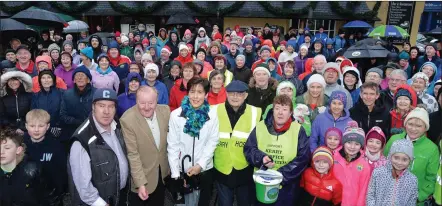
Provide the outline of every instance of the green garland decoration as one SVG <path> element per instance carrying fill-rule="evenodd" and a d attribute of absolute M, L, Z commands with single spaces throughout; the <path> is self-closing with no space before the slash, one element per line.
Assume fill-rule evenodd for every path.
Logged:
<path fill-rule="evenodd" d="M 133 15 L 147 15 L 160 8 L 169 3 L 167 2 L 169 1 L 157 1 L 153 3 L 149 6 L 145 6 L 144 3 L 145 2 L 140 2 L 136 3 L 138 4 L 137 8 L 128 7 L 115 1 L 109 1 L 110 6 L 116 11 L 120 13 L 128 14 Z"/>
<path fill-rule="evenodd" d="M 305 7 L 301 9 L 291 9 L 274 7 L 274 6 L 269 3 L 271 2 L 265 1 L 259 1 L 258 3 L 267 11 L 275 15 L 282 16 L 304 15 L 308 13 L 311 7 L 314 10 L 316 7 L 318 2 L 314 1 L 311 1 L 308 6 Z"/>
<path fill-rule="evenodd" d="M 330 1 L 329 3 L 331 7 L 332 11 L 333 11 L 339 15 L 342 16 L 344 16 L 349 19 L 372 19 L 376 17 L 378 13 L 378 11 L 381 5 L 381 1 L 377 1 L 373 9 L 373 10 L 360 14 L 355 14 L 352 9 L 348 9 L 341 7 L 337 1 Z M 357 5 L 353 3 L 349 4 L 346 5 L 351 5 L 350 8 L 352 8 Z"/>
<path fill-rule="evenodd" d="M 243 7 L 243 6 L 245 3 L 245 1 L 241 1 L 233 3 L 232 5 L 224 8 L 218 9 L 208 8 L 204 8 L 198 5 L 194 2 L 190 1 L 184 1 L 185 4 L 191 9 L 199 13 L 205 14 L 206 15 L 223 16 L 227 14 L 238 10 Z"/>
<path fill-rule="evenodd" d="M 54 8 L 55 8 L 60 11 L 65 13 L 74 14 L 82 13 L 89 10 L 94 7 L 96 6 L 97 2 L 95 1 L 90 1 L 79 3 L 81 2 L 70 2 L 66 3 L 68 4 L 67 6 L 63 4 L 56 1 L 49 1 L 48 3 Z"/>
<path fill-rule="evenodd" d="M 20 5 L 16 6 L 7 6 L 4 1 L 0 1 L 0 10 L 1 10 L 6 13 L 11 15 L 17 13 L 30 7 L 34 5 L 35 3 L 36 2 L 28 1 L 24 2 Z"/>

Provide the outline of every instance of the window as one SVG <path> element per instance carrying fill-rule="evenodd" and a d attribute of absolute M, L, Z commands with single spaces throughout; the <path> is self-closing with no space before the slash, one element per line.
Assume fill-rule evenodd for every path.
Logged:
<path fill-rule="evenodd" d="M 324 33 L 328 34 L 329 37 L 332 38 L 335 36 L 336 32 L 336 24 L 335 20 L 324 20 L 304 19 L 294 19 L 296 20 L 292 21 L 292 26 L 295 28 L 301 28 L 301 26 L 304 25 L 308 25 L 306 26 L 310 29 L 310 33 L 313 35 L 317 32 L 319 31 L 319 27 L 322 25 L 324 28 Z M 305 26 L 302 27 L 303 28 L 305 28 Z"/>

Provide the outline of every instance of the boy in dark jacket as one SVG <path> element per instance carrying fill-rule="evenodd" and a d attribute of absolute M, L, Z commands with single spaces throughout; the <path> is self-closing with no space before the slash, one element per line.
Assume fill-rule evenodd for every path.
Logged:
<path fill-rule="evenodd" d="M 328 147 L 320 146 L 313 152 L 312 163 L 311 162 L 312 167 L 307 168 L 303 173 L 300 185 L 304 189 L 304 193 L 301 196 L 301 205 L 321 206 L 332 205 L 340 205 L 342 198 L 342 191 L 343 187 L 339 180 L 335 177 L 332 171 L 333 164 L 334 160 L 332 151 Z"/>
<path fill-rule="evenodd" d="M 39 162 L 42 167 L 42 176 L 47 180 L 45 194 L 50 205 L 62 205 L 63 195 L 64 195 L 67 181 L 66 157 L 67 157 L 64 147 L 59 140 L 54 137 L 51 132 L 47 132 L 50 127 L 50 117 L 49 113 L 41 109 L 34 109 L 26 114 L 26 123 L 27 133 L 25 133 L 24 142 L 26 145 L 26 152 L 28 159 L 35 162 Z"/>
<path fill-rule="evenodd" d="M 0 130 L 1 159 L 0 184 L 0 206 L 14 206 L 18 205 L 35 206 L 42 206 L 49 205 L 44 202 L 45 198 L 42 191 L 44 191 L 44 181 L 41 175 L 41 169 L 37 163 L 30 161 L 24 157 L 24 148 L 23 137 L 18 134 L 15 129 L 8 127 Z"/>

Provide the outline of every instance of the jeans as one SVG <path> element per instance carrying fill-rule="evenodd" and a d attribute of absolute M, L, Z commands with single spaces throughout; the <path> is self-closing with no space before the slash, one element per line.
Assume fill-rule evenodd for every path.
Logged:
<path fill-rule="evenodd" d="M 225 185 L 221 183 L 217 182 L 216 184 L 218 193 L 218 205 L 221 206 L 233 206 L 234 199 L 234 195 L 236 195 L 237 205 L 240 206 L 250 206 L 253 201 L 250 200 L 255 199 L 251 196 L 254 195 L 251 185 L 244 185 L 234 188 L 230 188 Z"/>

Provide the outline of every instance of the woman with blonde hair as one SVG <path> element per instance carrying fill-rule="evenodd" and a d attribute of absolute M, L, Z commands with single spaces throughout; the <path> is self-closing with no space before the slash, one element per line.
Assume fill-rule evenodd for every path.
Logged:
<path fill-rule="evenodd" d="M 296 103 L 299 103 L 307 105 L 309 109 L 310 113 L 310 118 L 312 122 L 313 122 L 317 115 L 325 111 L 327 102 L 328 102 L 329 97 L 326 95 L 324 93 L 326 85 L 325 81 L 322 75 L 318 74 L 313 74 L 310 78 L 307 83 L 307 92 L 300 96 L 296 99 Z"/>

